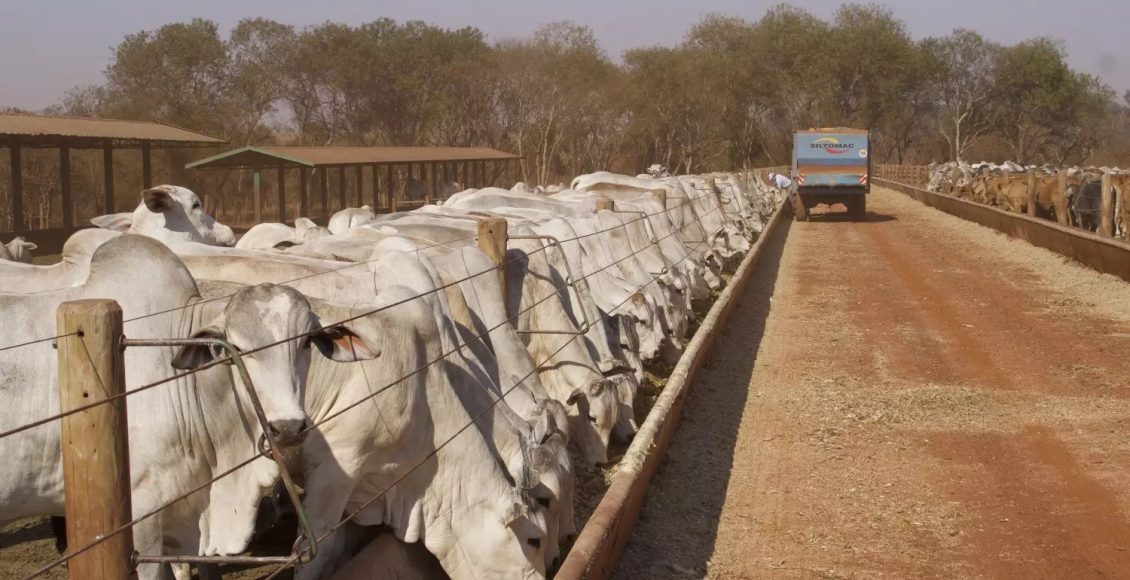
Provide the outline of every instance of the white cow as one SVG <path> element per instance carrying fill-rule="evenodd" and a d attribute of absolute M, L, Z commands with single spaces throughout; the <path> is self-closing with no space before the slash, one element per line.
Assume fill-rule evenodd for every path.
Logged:
<path fill-rule="evenodd" d="M 191 276 L 166 247 L 143 236 L 122 236 L 101 246 L 92 257 L 90 275 L 82 286 L 36 295 L 5 295 L 0 298 L 0 312 L 24 337 L 37 338 L 55 334 L 54 311 L 61 302 L 91 297 L 116 299 L 122 308 L 128 336 L 139 338 L 215 337 L 225 339 L 249 354 L 245 359 L 272 431 L 283 443 L 296 439 L 307 422 L 302 400 L 310 343 L 342 361 L 375 354 L 346 329 L 321 329 L 304 298 L 294 290 L 275 286 L 251 286 L 228 300 L 197 304 L 197 288 Z M 256 454 L 260 432 L 241 380 L 233 375 L 233 367 L 216 366 L 128 397 L 132 505 L 135 517 L 170 502 Z M 250 538 L 259 499 L 277 477 L 276 465 L 261 458 L 139 524 L 134 531 L 135 543 L 141 554 L 229 554 L 242 552 Z M 0 520 L 63 513 L 63 484 L 58 424 L 51 423 L 1 439 L 0 452 L 10 468 L 0 471 Z M 0 389 L 9 394 L 0 412 L 0 430 L 6 430 L 59 412 L 56 355 L 47 341 L 6 352 L 0 359 Z M 198 368 L 216 357 L 216 351 L 205 346 L 180 347 L 132 347 L 125 352 L 125 374 L 130 388 L 166 379 L 178 369 Z M 256 348 L 306 332 L 309 337 L 252 353 Z M 141 577 L 155 577 L 161 573 L 156 565 L 142 565 Z"/>
<path fill-rule="evenodd" d="M 63 245 L 61 262 L 49 265 L 35 265 L 0 261 L 0 292 L 17 293 L 31 293 L 61 289 L 77 285 L 85 281 L 89 273 L 91 257 L 96 249 L 108 240 L 118 237 L 119 233 L 93 228 L 81 230 L 73 234 Z"/>
<path fill-rule="evenodd" d="M 211 245 L 230 246 L 235 244 L 235 236 L 230 227 L 218 223 L 203 210 L 200 200 L 194 192 L 180 186 L 163 185 L 142 191 L 142 200 L 135 212 L 105 215 L 93 218 L 91 222 L 98 227 L 120 232 L 137 233 L 153 237 L 167 244 L 188 241 Z"/>
<path fill-rule="evenodd" d="M 331 233 L 335 235 L 340 235 L 352 228 L 372 222 L 376 219 L 376 215 L 369 205 L 364 205 L 359 208 L 345 208 L 333 214 L 328 222 L 328 228 Z"/>
<path fill-rule="evenodd" d="M 18 236 L 6 244 L 0 244 L 0 261 L 9 261 L 21 263 L 31 263 L 32 259 L 31 251 L 37 249 L 37 245 L 27 241 L 23 238 Z"/>
<path fill-rule="evenodd" d="M 268 223 L 258 224 L 249 229 L 234 246 L 239 249 L 256 250 L 269 250 L 277 248 L 283 248 L 301 244 L 314 239 L 332 235 L 329 229 L 317 225 L 311 220 L 307 218 L 297 218 L 294 227 L 279 223 Z"/>

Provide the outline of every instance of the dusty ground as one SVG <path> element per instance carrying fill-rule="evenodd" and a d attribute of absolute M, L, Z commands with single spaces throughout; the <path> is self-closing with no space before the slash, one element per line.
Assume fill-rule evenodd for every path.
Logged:
<path fill-rule="evenodd" d="M 880 190 L 871 196 L 869 221 L 855 224 L 831 215 L 787 228 L 746 292 L 710 365 L 698 377 L 681 426 L 616 573 L 617 578 L 1130 578 L 1130 388 L 1130 285 L 1068 263 L 1059 257 L 928 208 L 890 191 Z"/>

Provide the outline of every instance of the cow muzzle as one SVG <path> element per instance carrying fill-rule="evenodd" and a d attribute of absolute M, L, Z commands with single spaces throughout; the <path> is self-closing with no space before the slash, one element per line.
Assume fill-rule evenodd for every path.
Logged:
<path fill-rule="evenodd" d="M 287 419 L 271 421 L 268 423 L 271 437 L 281 446 L 292 446 L 300 444 L 304 440 L 309 424 L 308 420 L 304 418 L 302 419 Z"/>

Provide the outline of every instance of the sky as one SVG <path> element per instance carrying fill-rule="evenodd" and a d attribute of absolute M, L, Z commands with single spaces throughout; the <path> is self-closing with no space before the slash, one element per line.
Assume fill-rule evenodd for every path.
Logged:
<path fill-rule="evenodd" d="M 225 34 L 243 17 L 264 17 L 296 26 L 332 21 L 356 25 L 385 16 L 397 20 L 421 20 L 445 27 L 475 26 L 494 39 L 526 36 L 542 24 L 565 19 L 591 27 L 607 52 L 616 59 L 626 48 L 678 44 L 691 26 L 709 12 L 756 19 L 777 2 L 743 0 L 655 0 L 636 2 L 624 0 L 490 0 L 479 2 L 464 0 L 197 0 L 170 2 L 166 0 L 42 0 L 31 2 L 0 0 L 0 105 L 37 110 L 56 103 L 71 86 L 101 83 L 113 49 L 128 33 L 159 28 L 163 24 L 200 17 L 217 21 Z M 956 28 L 973 29 L 998 42 L 1011 44 L 1037 36 L 1050 36 L 1064 41 L 1072 65 L 1078 70 L 1097 75 L 1121 94 L 1130 89 L 1130 0 L 889 0 L 882 2 L 907 24 L 914 38 L 945 35 Z M 842 2 L 838 0 L 794 0 L 790 3 L 827 19 Z"/>

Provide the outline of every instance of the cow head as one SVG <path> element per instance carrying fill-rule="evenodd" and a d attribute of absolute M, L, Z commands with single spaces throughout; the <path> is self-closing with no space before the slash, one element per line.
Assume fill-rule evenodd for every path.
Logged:
<path fill-rule="evenodd" d="M 340 362 L 373 359 L 381 354 L 344 326 L 322 327 L 305 297 L 292 288 L 270 284 L 262 284 L 242 289 L 231 298 L 223 314 L 194 334 L 193 338 L 212 338 L 225 340 L 242 352 L 248 352 L 242 358 L 264 410 L 269 428 L 281 445 L 299 444 L 308 424 L 303 404 L 311 347 L 317 348 L 323 355 Z M 195 369 L 224 356 L 212 345 L 192 345 L 181 348 L 172 361 L 173 367 L 182 370 Z M 239 373 L 233 373 L 236 385 L 243 385 Z"/>
<path fill-rule="evenodd" d="M 607 450 L 612 431 L 619 418 L 620 406 L 615 387 L 606 379 L 597 379 L 582 387 L 575 388 L 566 401 L 570 434 L 577 443 L 585 460 L 592 464 L 600 465 L 607 462 Z"/>
<path fill-rule="evenodd" d="M 93 218 L 90 222 L 99 227 L 116 231 L 136 233 L 155 238 L 167 244 L 179 242 L 193 242 L 219 246 L 233 246 L 236 238 L 230 227 L 218 223 L 204 211 L 200 200 L 194 192 L 180 186 L 163 185 L 142 191 L 142 201 L 132 214 L 112 214 Z"/>
<path fill-rule="evenodd" d="M 32 256 L 31 251 L 37 249 L 37 245 L 27 241 L 18 236 L 10 242 L 0 246 L 0 259 L 10 260 L 15 262 L 28 263 L 32 263 Z"/>
<path fill-rule="evenodd" d="M 423 538 L 429 551 L 436 555 L 450 576 L 460 578 L 519 578 L 523 580 L 541 579 L 545 577 L 546 528 L 544 514 L 525 494 L 512 487 L 488 491 L 497 494 L 492 501 L 476 501 L 460 507 L 461 514 L 458 520 L 458 529 L 447 533 L 430 533 Z M 478 487 L 476 495 L 487 492 L 482 481 L 466 482 L 468 486 Z"/>

